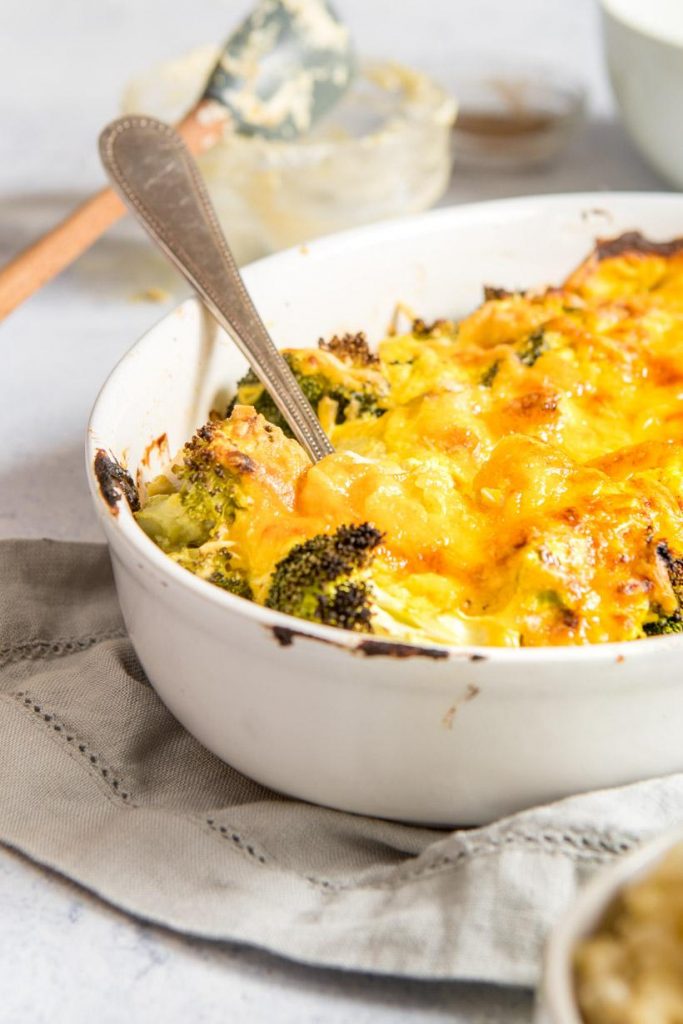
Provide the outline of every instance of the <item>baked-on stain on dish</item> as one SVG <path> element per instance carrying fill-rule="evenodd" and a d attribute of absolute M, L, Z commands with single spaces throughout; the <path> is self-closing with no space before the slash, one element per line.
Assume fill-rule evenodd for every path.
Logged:
<path fill-rule="evenodd" d="M 94 461 L 94 470 L 102 496 L 112 513 L 118 516 L 118 503 L 122 495 L 126 500 L 132 512 L 139 511 L 140 503 L 137 489 L 130 475 L 113 456 L 108 455 L 103 449 L 98 449 Z"/>
<path fill-rule="evenodd" d="M 668 257 L 683 250 L 683 237 L 675 238 L 665 242 L 656 242 L 648 239 L 638 231 L 630 231 L 613 238 L 601 238 L 597 239 L 593 255 L 599 261 L 631 253 L 635 254 Z"/>
<path fill-rule="evenodd" d="M 389 640 L 364 640 L 352 648 L 329 639 L 312 635 L 302 631 L 280 626 L 268 627 L 281 647 L 289 647 L 293 645 L 295 638 L 313 639 L 325 644 L 347 650 L 353 654 L 359 654 L 367 657 L 382 656 L 398 659 L 403 659 L 411 657 L 425 657 L 437 660 L 447 659 L 449 655 L 448 649 L 431 648 L 415 645 L 396 643 Z"/>
<path fill-rule="evenodd" d="M 165 455 L 169 459 L 170 455 L 167 433 L 164 432 L 152 441 L 145 447 L 143 455 L 140 463 L 149 469 L 152 456 L 156 454 L 160 458 Z"/>
<path fill-rule="evenodd" d="M 379 639 L 363 641 L 354 648 L 354 652 L 361 654 L 367 657 L 382 656 L 398 659 L 403 659 L 413 657 L 423 657 L 438 660 L 448 659 L 449 653 L 447 649 L 434 648 L 400 643 Z"/>
<path fill-rule="evenodd" d="M 148 444 L 145 448 L 135 475 L 135 481 L 138 493 L 144 493 L 143 489 L 145 480 L 145 475 L 144 470 L 149 470 L 151 466 L 151 462 L 153 455 L 161 463 L 165 458 L 167 462 L 170 462 L 170 452 L 167 434 L 164 432 Z"/>
<path fill-rule="evenodd" d="M 441 724 L 448 730 L 452 730 L 454 719 L 460 708 L 460 707 L 474 699 L 481 692 L 479 687 L 473 684 L 468 684 L 465 694 L 459 699 L 454 702 L 448 709 L 441 720 Z"/>

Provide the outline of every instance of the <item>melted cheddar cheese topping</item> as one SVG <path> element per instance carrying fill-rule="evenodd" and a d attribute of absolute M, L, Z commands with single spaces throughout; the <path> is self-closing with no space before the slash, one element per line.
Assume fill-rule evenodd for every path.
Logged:
<path fill-rule="evenodd" d="M 340 423 L 334 399 L 322 398 L 317 410 L 336 451 L 312 467 L 294 441 L 274 436 L 252 409 L 240 404 L 232 414 L 259 469 L 248 481 L 248 498 L 228 531 L 235 564 L 248 575 L 256 601 L 263 601 L 274 565 L 297 543 L 345 523 L 370 522 L 385 535 L 371 572 L 376 604 L 374 632 L 407 639 L 511 646 L 580 644 L 632 639 L 673 627 L 680 620 L 677 578 L 683 573 L 683 397 L 683 249 L 629 236 L 598 248 L 560 287 L 517 294 L 488 289 L 485 303 L 461 322 L 414 323 L 412 331 L 382 340 L 374 373 L 384 384 L 382 415 L 350 415 Z M 306 373 L 336 374 L 341 384 L 354 371 L 331 351 L 296 350 Z"/>

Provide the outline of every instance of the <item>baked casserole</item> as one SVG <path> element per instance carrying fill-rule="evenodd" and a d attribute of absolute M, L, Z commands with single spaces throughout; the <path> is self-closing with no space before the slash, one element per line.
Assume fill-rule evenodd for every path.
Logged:
<path fill-rule="evenodd" d="M 683 630 L 683 460 L 678 442 L 683 434 L 683 241 L 655 244 L 632 232 L 599 246 L 559 287 L 521 292 L 487 287 L 483 304 L 464 320 L 413 321 L 407 333 L 392 332 L 373 353 L 362 334 L 333 338 L 312 349 L 289 350 L 284 353 L 336 450 L 314 466 L 291 436 L 265 389 L 251 373 L 241 381 L 226 418 L 213 417 L 184 447 L 168 471 L 143 488 L 138 524 L 175 562 L 216 585 L 253 601 L 312 621 L 394 638 L 460 645 L 534 646 L 603 643 Z"/>

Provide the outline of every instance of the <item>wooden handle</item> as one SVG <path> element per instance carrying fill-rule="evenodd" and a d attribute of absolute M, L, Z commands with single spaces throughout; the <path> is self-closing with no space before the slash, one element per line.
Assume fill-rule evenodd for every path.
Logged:
<path fill-rule="evenodd" d="M 95 242 L 102 234 L 126 212 L 125 206 L 112 189 L 106 188 L 88 199 L 74 210 L 69 216 L 37 241 L 18 254 L 0 270 L 0 321 L 40 288 L 73 262 Z M 184 119 L 178 127 L 191 151 L 197 153 L 209 148 L 222 136 L 228 113 L 214 101 L 202 100 Z"/>
<path fill-rule="evenodd" d="M 0 270 L 0 321 L 4 318 L 26 299 L 70 264 L 98 239 L 105 230 L 125 213 L 125 206 L 112 190 L 107 188 L 93 196 L 80 205 L 64 220 L 44 236 L 21 252 Z"/>

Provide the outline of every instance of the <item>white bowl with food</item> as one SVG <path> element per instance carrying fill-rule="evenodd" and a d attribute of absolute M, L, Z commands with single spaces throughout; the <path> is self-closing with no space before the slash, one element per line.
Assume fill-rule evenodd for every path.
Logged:
<path fill-rule="evenodd" d="M 604 48 L 610 80 L 625 125 L 632 139 L 652 166 L 678 189 L 683 188 L 683 139 L 676 129 L 683 100 L 683 5 L 677 0 L 601 0 Z"/>
<path fill-rule="evenodd" d="M 679 1020 L 683 1011 L 683 974 L 680 966 L 683 961 L 683 828 L 679 827 L 648 842 L 597 875 L 582 891 L 568 914 L 560 921 L 549 938 L 536 1016 L 537 1024 L 668 1024 Z"/>
<path fill-rule="evenodd" d="M 436 825 L 476 824 L 556 797 L 683 769 L 680 618 L 678 608 L 680 517 L 677 432 L 683 412 L 683 383 L 678 379 L 676 282 L 683 266 L 682 244 L 658 245 L 683 233 L 683 198 L 643 194 L 596 194 L 519 199 L 461 207 L 356 230 L 263 260 L 245 270 L 245 279 L 278 345 L 309 348 L 297 357 L 308 373 L 311 363 L 362 379 L 351 402 L 324 395 L 317 407 L 338 451 L 312 469 L 296 445 L 246 406 L 265 399 L 258 386 L 242 385 L 233 417 L 197 432 L 215 409 L 222 416 L 246 368 L 244 360 L 195 299 L 187 300 L 136 343 L 108 378 L 95 405 L 88 431 L 87 469 L 92 495 L 111 550 L 117 589 L 129 634 L 149 679 L 175 716 L 206 746 L 241 771 L 276 790 L 343 810 Z M 351 529 L 359 576 L 296 590 L 312 563 L 308 542 L 315 536 L 338 538 L 341 527 Z M 211 506 L 198 537 L 172 517 L 202 479 L 207 451 L 220 462 L 214 497 L 228 476 L 236 498 L 227 521 Z M 363 329 L 372 343 L 384 337 L 398 302 L 422 318 L 352 369 L 355 332 Z M 602 238 L 638 229 L 655 243 L 629 235 L 617 245 L 604 245 L 560 290 L 543 287 L 566 279 Z M 388 379 L 378 410 L 365 414 L 367 379 Z M 489 286 L 484 307 L 457 326 L 481 301 L 482 285 Z M 134 515 L 124 492 L 144 503 Z"/>

